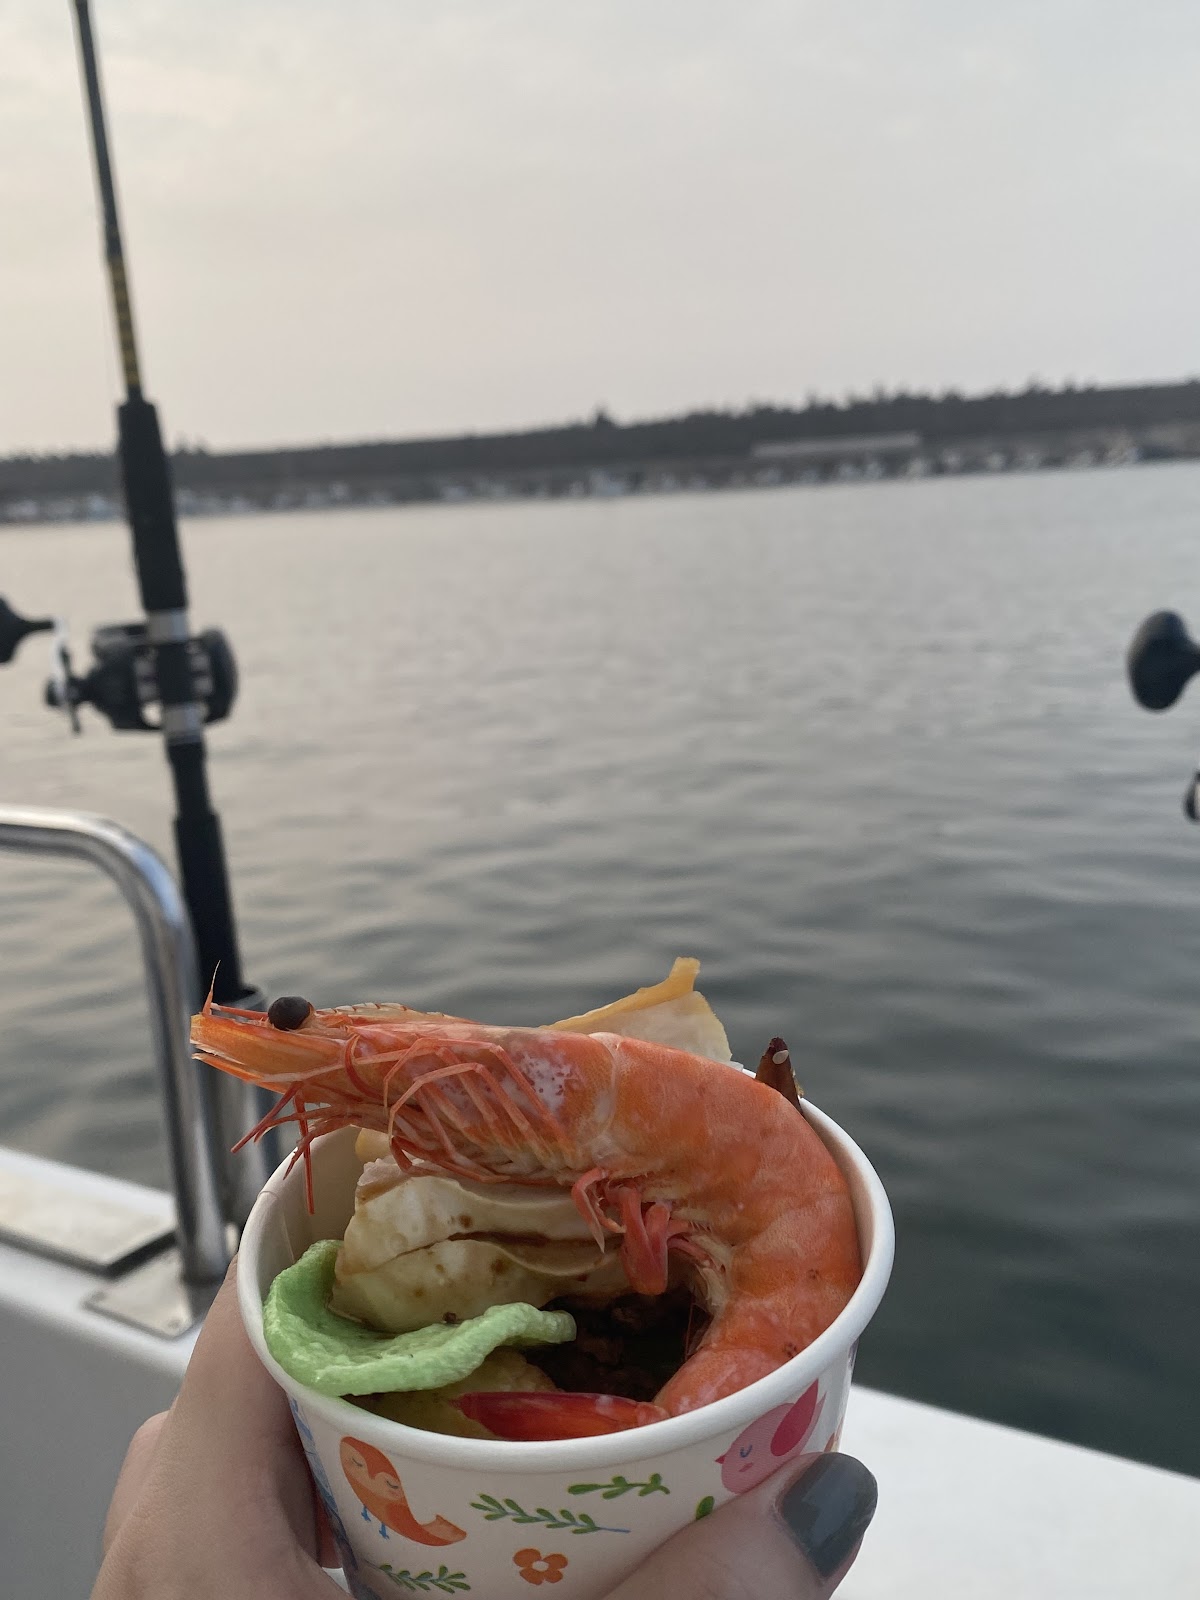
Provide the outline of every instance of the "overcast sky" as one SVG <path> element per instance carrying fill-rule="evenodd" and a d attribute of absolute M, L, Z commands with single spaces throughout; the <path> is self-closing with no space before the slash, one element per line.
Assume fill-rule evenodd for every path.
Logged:
<path fill-rule="evenodd" d="M 603 403 L 618 419 L 896 385 L 975 390 L 1042 379 L 1110 382 L 1200 374 L 1200 5 L 1190 0 L 467 0 L 94 0 L 146 383 L 171 437 L 223 446 L 509 428 L 587 415 Z M 109 444 L 117 385 L 69 0 L 0 0 L 0 453 Z"/>

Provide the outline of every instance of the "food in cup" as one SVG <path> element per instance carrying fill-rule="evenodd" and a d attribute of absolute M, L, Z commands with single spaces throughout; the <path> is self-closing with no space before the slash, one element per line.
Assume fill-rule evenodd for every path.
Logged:
<path fill-rule="evenodd" d="M 282 1277 L 314 1243 L 338 1242 L 347 1230 L 363 1168 L 353 1127 L 331 1133 L 310 1148 L 315 1205 L 307 1203 L 304 1165 L 284 1161 L 266 1184 L 243 1230 L 236 1282 L 246 1337 L 287 1397 L 320 1499 L 337 1541 L 348 1589 L 359 1600 L 386 1600 L 398 1593 L 482 1593 L 494 1600 L 528 1600 L 530 1585 L 561 1581 L 576 1600 L 601 1600 L 672 1536 L 802 1455 L 837 1449 L 846 1417 L 856 1348 L 885 1292 L 895 1240 L 886 1193 L 862 1150 L 807 1097 L 800 1109 L 845 1176 L 853 1199 L 863 1262 L 863 1278 L 834 1324 L 784 1366 L 720 1401 L 660 1422 L 607 1435 L 524 1442 L 497 1439 L 481 1429 L 470 1437 L 453 1437 L 407 1415 L 389 1414 L 384 1405 L 441 1404 L 447 1390 L 376 1397 L 357 1404 L 316 1391 L 282 1366 L 264 1338 L 264 1308 Z M 590 1332 L 577 1311 L 578 1338 L 560 1345 L 511 1351 L 512 1359 L 570 1358 Z M 555 1370 L 558 1387 L 576 1387 L 574 1374 Z M 669 1295 L 641 1303 L 658 1309 Z"/>
<path fill-rule="evenodd" d="M 699 963 L 681 960 L 665 982 L 599 1010 L 541 1029 L 494 1027 L 401 1006 L 359 1006 L 319 1011 L 299 1000 L 276 1002 L 265 1016 L 207 1003 L 193 1025 L 193 1044 L 208 1064 L 280 1092 L 280 1101 L 255 1132 L 290 1122 L 298 1128 L 297 1160 L 305 1160 L 316 1137 L 357 1126 L 365 1165 L 352 1221 L 339 1248 L 293 1266 L 325 1318 L 371 1324 L 407 1376 L 391 1387 L 436 1398 L 395 1417 L 421 1427 L 455 1413 L 493 1438 L 553 1440 L 613 1432 L 685 1414 L 732 1394 L 788 1363 L 831 1325 L 847 1304 L 862 1275 L 858 1238 L 847 1180 L 806 1118 L 781 1090 L 793 1083 L 785 1046 L 773 1040 L 757 1079 L 732 1067 L 724 1031 L 693 983 Z M 544 1345 L 567 1349 L 555 1301 L 569 1300 L 584 1321 L 588 1306 L 661 1307 L 683 1292 L 709 1319 L 701 1332 L 681 1330 L 679 1361 L 649 1396 L 546 1385 L 528 1373 L 545 1370 Z M 519 1327 L 489 1345 L 478 1324 L 519 1313 Z M 469 1372 L 445 1352 L 473 1339 Z"/>

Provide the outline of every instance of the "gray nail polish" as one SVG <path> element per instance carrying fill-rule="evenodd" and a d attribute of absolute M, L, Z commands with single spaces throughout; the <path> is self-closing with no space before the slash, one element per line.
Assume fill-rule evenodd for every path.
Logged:
<path fill-rule="evenodd" d="M 837 1454 L 819 1456 L 780 1496 L 775 1510 L 793 1540 L 822 1579 L 837 1572 L 856 1547 L 873 1516 L 877 1501 L 877 1485 L 871 1473 L 853 1457 Z"/>

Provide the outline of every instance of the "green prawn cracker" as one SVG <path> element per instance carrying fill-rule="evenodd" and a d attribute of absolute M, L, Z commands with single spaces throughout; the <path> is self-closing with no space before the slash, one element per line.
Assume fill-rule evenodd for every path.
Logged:
<path fill-rule="evenodd" d="M 400 1335 L 382 1334 L 332 1312 L 328 1306 L 339 1242 L 331 1239 L 313 1244 L 295 1264 L 278 1275 L 269 1290 L 263 1313 L 264 1340 L 273 1357 L 292 1378 L 327 1397 L 436 1389 L 470 1376 L 497 1347 L 563 1343 L 575 1338 L 575 1320 L 566 1312 L 548 1312 L 523 1303 L 493 1306 L 478 1316 L 453 1324 L 440 1323 Z"/>

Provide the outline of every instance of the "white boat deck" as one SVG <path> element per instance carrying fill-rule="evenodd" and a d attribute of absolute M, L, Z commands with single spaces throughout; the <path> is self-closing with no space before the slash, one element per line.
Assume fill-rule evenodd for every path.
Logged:
<path fill-rule="evenodd" d="M 1200 1481 L 876 1392 L 856 1389 L 852 1395 L 841 1447 L 869 1465 L 879 1482 L 879 1507 L 856 1564 L 838 1592 L 846 1600 L 1177 1600 L 1200 1598 Z"/>
<path fill-rule="evenodd" d="M 1200 1593 L 1200 1480 L 1187 1478 L 862 1389 L 854 1390 L 842 1446 L 868 1464 L 880 1483 L 879 1509 L 860 1557 L 838 1594 L 852 1600 L 1196 1600 Z M 100 1528 L 120 1459 L 136 1424 L 171 1401 L 195 1337 L 157 1338 L 82 1307 L 99 1282 L 94 1275 L 0 1243 L 0 1414 L 5 1419 L 0 1524 L 3 1592 L 27 1600 L 87 1600 L 98 1560 Z M 0 1149 L 0 1179 L 27 1176 L 88 1198 L 121 1200 L 154 1216 L 170 1216 L 170 1197 Z"/>

